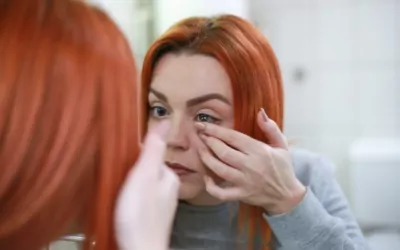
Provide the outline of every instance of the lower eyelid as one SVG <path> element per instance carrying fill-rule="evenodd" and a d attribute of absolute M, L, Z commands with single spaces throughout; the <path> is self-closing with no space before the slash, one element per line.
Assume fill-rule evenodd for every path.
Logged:
<path fill-rule="evenodd" d="M 200 113 L 203 115 L 205 115 L 209 117 L 209 119 L 213 120 L 211 121 L 202 121 L 199 119 L 199 115 L 198 113 L 195 119 L 200 122 L 207 122 L 211 123 L 218 124 L 221 122 L 221 119 L 208 114 Z"/>

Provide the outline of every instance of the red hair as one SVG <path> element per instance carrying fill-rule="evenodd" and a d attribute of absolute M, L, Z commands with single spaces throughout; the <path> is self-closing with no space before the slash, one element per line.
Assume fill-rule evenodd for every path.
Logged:
<path fill-rule="evenodd" d="M 136 160 L 139 150 L 139 137 L 137 119 L 137 73 L 129 44 L 117 27 L 105 13 L 81 1 L 73 0 L 27 0 L 23 1 L 0 0 L 0 9 L 0 183 L 0 249 L 27 249 L 38 250 L 68 231 L 72 224 L 79 224 L 89 240 L 96 240 L 96 250 L 117 250 L 114 234 L 114 208 L 117 195 L 127 173 Z"/>
<path fill-rule="evenodd" d="M 195 17 L 182 20 L 174 25 L 152 44 L 145 57 L 142 72 L 141 91 L 143 116 L 141 125 L 145 128 L 147 120 L 147 97 L 155 66 L 160 58 L 167 53 L 197 53 L 211 56 L 217 59 L 225 69 L 230 78 L 233 92 L 235 115 L 235 129 L 254 138 L 268 143 L 267 139 L 258 126 L 256 120 L 256 116 L 260 108 L 264 108 L 270 118 L 274 120 L 282 130 L 283 118 L 283 89 L 281 75 L 276 57 L 266 38 L 252 24 L 241 18 L 231 15 L 223 15 L 213 18 Z M 255 239 L 259 234 L 264 242 L 271 242 L 271 230 L 262 217 L 263 209 L 255 206 L 241 203 L 239 215 L 240 228 L 247 230 L 250 242 L 249 249 L 253 249 Z M 263 249 L 270 249 L 266 244 Z"/>

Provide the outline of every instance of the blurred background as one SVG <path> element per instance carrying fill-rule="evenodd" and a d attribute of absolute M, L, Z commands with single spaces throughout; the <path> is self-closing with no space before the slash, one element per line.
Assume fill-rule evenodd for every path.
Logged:
<path fill-rule="evenodd" d="M 329 158 L 335 165 L 335 174 L 350 202 L 356 216 L 373 245 L 379 246 L 379 250 L 391 250 L 400 249 L 400 194 L 396 194 L 400 187 L 400 141 L 400 0 L 91 0 L 101 6 L 112 16 L 129 39 L 140 67 L 146 51 L 151 42 L 172 24 L 182 18 L 194 15 L 212 15 L 224 13 L 236 14 L 247 19 L 257 26 L 270 41 L 279 59 L 284 78 L 286 101 L 285 133 L 295 146 L 312 150 Z"/>

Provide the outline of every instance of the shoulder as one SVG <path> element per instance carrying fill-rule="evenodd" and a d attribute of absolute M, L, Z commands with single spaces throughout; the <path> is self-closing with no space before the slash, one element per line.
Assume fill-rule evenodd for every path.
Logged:
<path fill-rule="evenodd" d="M 314 188 L 318 188 L 319 185 L 326 184 L 326 180 L 334 180 L 334 171 L 335 167 L 333 163 L 329 159 L 311 151 L 303 149 L 294 148 L 290 150 L 293 166 L 297 177 L 305 186 L 309 186 L 313 189 Z"/>

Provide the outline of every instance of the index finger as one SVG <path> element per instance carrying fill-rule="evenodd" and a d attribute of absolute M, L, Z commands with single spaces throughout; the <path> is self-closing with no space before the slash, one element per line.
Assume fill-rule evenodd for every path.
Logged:
<path fill-rule="evenodd" d="M 242 152 L 247 153 L 251 152 L 254 148 L 258 148 L 258 141 L 257 141 L 249 136 L 239 132 L 232 129 L 220 126 L 210 123 L 205 124 L 205 123 L 196 122 L 195 127 L 200 131 L 210 136 L 215 137 L 221 140 L 230 146 Z"/>
<path fill-rule="evenodd" d="M 166 148 L 166 143 L 165 139 L 170 126 L 170 123 L 167 121 L 162 122 L 154 128 L 149 131 L 142 146 L 142 151 L 135 167 L 136 168 L 136 172 L 140 172 L 152 175 L 158 176 L 158 172 L 161 171 L 164 160 L 164 155 Z"/>
<path fill-rule="evenodd" d="M 261 109 L 257 116 L 257 121 L 259 126 L 269 140 L 269 144 L 274 147 L 276 147 L 284 149 L 288 149 L 287 139 L 286 138 L 276 123 L 276 122 L 269 118 L 268 117 L 265 112 L 264 109 Z"/>

